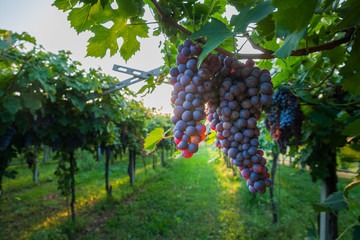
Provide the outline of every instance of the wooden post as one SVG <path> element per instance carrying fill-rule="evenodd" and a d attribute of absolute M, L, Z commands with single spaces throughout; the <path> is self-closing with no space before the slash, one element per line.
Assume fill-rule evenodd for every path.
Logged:
<path fill-rule="evenodd" d="M 335 150 L 329 149 L 321 149 L 321 152 L 327 152 L 331 159 L 327 166 L 327 169 L 330 175 L 322 181 L 321 196 L 321 202 L 325 201 L 328 196 L 337 191 L 337 186 L 336 163 L 336 154 Z M 330 212 L 321 212 L 319 219 L 319 232 L 320 240 L 332 240 L 338 238 L 338 223 L 337 212 L 334 213 Z"/>
<path fill-rule="evenodd" d="M 146 175 L 147 171 L 146 164 L 144 156 L 140 156 L 142 157 L 143 166 L 144 164 L 145 173 Z"/>
<path fill-rule="evenodd" d="M 70 152 L 70 168 L 71 186 L 71 200 L 70 204 L 72 216 L 72 221 L 75 222 L 75 202 L 75 168 L 74 151 Z"/>
<path fill-rule="evenodd" d="M 278 218 L 276 210 L 276 205 L 274 199 L 274 190 L 275 176 L 277 164 L 278 159 L 279 155 L 279 153 L 275 153 L 274 149 L 272 149 L 273 160 L 272 164 L 271 173 L 271 179 L 273 183 L 270 187 L 269 191 L 270 193 L 271 204 L 272 210 L 273 220 L 273 224 L 276 224 L 278 220 Z"/>
<path fill-rule="evenodd" d="M 157 168 L 156 167 L 156 158 L 154 153 L 153 155 L 153 169 Z"/>
<path fill-rule="evenodd" d="M 38 183 L 39 177 L 39 172 L 37 160 L 38 160 L 37 157 L 37 153 L 38 147 L 36 146 L 34 146 L 34 162 L 32 167 L 33 177 L 33 181 L 34 183 Z"/>
<path fill-rule="evenodd" d="M 111 196 L 112 188 L 109 184 L 109 164 L 111 156 L 111 152 L 109 148 L 110 147 L 106 147 L 106 153 L 105 170 L 105 188 L 108 196 Z"/>
<path fill-rule="evenodd" d="M 136 159 L 134 158 L 136 158 L 135 151 L 131 150 L 129 150 L 129 161 L 128 170 L 128 174 L 130 178 L 130 184 L 133 186 L 135 179 L 135 163 Z"/>
<path fill-rule="evenodd" d="M 97 161 L 100 161 L 101 159 L 101 150 L 100 143 L 97 148 Z"/>
<path fill-rule="evenodd" d="M 48 153 L 48 157 L 51 161 L 52 159 L 52 147 L 49 147 L 48 145 L 48 151 L 49 149 Z"/>
<path fill-rule="evenodd" d="M 47 150 L 48 148 L 45 144 L 44 146 L 44 156 L 43 161 L 44 163 L 47 162 L 48 159 L 47 158 L 48 154 L 47 156 Z"/>
<path fill-rule="evenodd" d="M 161 163 L 162 167 L 165 167 L 164 156 L 164 150 L 162 147 L 161 158 Z"/>

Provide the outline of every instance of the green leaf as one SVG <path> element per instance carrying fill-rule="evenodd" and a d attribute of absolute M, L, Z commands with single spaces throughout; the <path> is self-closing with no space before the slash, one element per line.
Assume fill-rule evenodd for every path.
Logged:
<path fill-rule="evenodd" d="M 80 0 L 55 0 L 53 4 L 51 5 L 56 7 L 60 10 L 65 11 L 63 12 L 70 10 L 73 6 L 74 8 L 75 4 Z"/>
<path fill-rule="evenodd" d="M 145 150 L 151 152 L 155 150 L 156 145 L 163 139 L 164 130 L 161 128 L 156 128 L 148 134 L 149 135 L 145 138 L 144 149 Z"/>
<path fill-rule="evenodd" d="M 344 90 L 346 90 L 355 95 L 360 95 L 360 64 L 359 66 L 360 58 L 360 32 L 356 33 L 355 40 L 352 46 L 351 52 L 348 60 L 345 64 L 345 66 L 340 69 L 340 75 L 344 77 L 343 78 L 340 84 L 342 85 Z"/>
<path fill-rule="evenodd" d="M 324 6 L 323 4 L 324 9 L 326 9 L 330 7 L 332 4 L 333 6 L 333 4 L 335 0 L 324 0 Z"/>
<path fill-rule="evenodd" d="M 89 30 L 92 24 L 92 23 L 89 18 L 89 13 L 91 8 L 91 4 L 87 4 L 79 8 L 73 8 L 70 12 L 67 19 L 70 21 L 71 27 L 72 27 L 76 30 L 78 34 L 86 30 Z"/>
<path fill-rule="evenodd" d="M 234 15 L 231 19 L 230 24 L 235 27 L 234 32 L 246 32 L 247 26 L 251 23 L 256 23 L 267 17 L 269 14 L 275 10 L 275 7 L 271 5 L 268 1 L 261 2 L 255 6 L 256 7 L 251 8 L 255 3 L 256 1 L 253 2 L 244 7 L 238 15 Z"/>
<path fill-rule="evenodd" d="M 202 36 L 207 36 L 211 38 L 208 41 L 205 45 L 200 56 L 199 57 L 198 65 L 200 66 L 203 60 L 206 56 L 223 42 L 229 37 L 234 36 L 234 33 L 230 31 L 224 23 L 217 19 L 213 18 L 211 18 L 211 22 L 210 22 L 206 24 L 197 31 L 196 32 L 192 34 L 191 38 L 198 38 Z"/>
<path fill-rule="evenodd" d="M 360 184 L 360 180 L 354 180 L 354 181 L 348 184 L 344 189 L 343 194 L 345 198 L 348 198 L 349 192 L 357 186 L 359 186 Z"/>
<path fill-rule="evenodd" d="M 340 192 L 336 192 L 328 196 L 328 197 L 323 203 L 319 204 L 314 204 L 313 207 L 315 211 L 324 212 L 339 211 L 344 209 L 348 209 L 348 206 L 342 193 Z"/>
<path fill-rule="evenodd" d="M 269 14 L 268 16 L 257 23 L 256 29 L 260 34 L 261 36 L 265 36 L 265 39 L 268 41 L 272 40 L 274 36 L 275 30 L 275 23 L 273 19 L 272 18 L 272 14 Z M 274 43 L 277 45 L 275 40 Z M 270 43 L 271 45 L 272 43 L 272 42 Z"/>
<path fill-rule="evenodd" d="M 87 56 L 101 57 L 101 58 L 105 56 L 107 50 L 110 49 L 110 55 L 112 56 L 118 51 L 119 47 L 117 42 L 119 37 L 123 38 L 123 43 L 120 49 L 120 54 L 126 61 L 140 49 L 140 44 L 136 37 L 141 37 L 143 38 L 148 37 L 148 31 L 149 27 L 145 24 L 131 25 L 127 23 L 128 19 L 132 17 L 135 17 L 138 11 L 138 5 L 132 0 L 128 1 L 122 0 L 118 0 L 119 9 L 114 10 L 111 20 L 115 24 L 109 29 L 100 25 L 93 25 L 90 30 L 96 35 L 88 40 L 87 52 Z M 136 20 L 132 20 L 131 23 L 144 23 L 144 20 L 138 19 Z M 110 16 L 106 9 L 103 11 Z M 102 14 L 101 10 L 96 14 Z M 96 17 L 93 14 L 91 18 Z"/>
<path fill-rule="evenodd" d="M 326 50 L 322 52 L 322 56 L 328 58 L 329 58 L 331 64 L 335 65 L 339 65 L 343 63 L 344 62 L 346 49 L 344 47 L 340 46 L 339 46 L 335 48 L 330 50 Z"/>
<path fill-rule="evenodd" d="M 207 137 L 206 144 L 209 145 L 213 143 L 214 143 L 217 138 L 216 135 L 216 131 L 212 131 Z"/>
<path fill-rule="evenodd" d="M 304 37 L 306 32 L 306 28 L 305 27 L 302 31 L 298 32 L 299 33 L 294 32 L 286 36 L 286 37 L 283 44 L 274 54 L 276 56 L 280 58 L 285 58 L 291 55 L 292 50 L 296 49 L 299 41 L 300 41 L 300 39 Z"/>
<path fill-rule="evenodd" d="M 332 30 L 332 32 L 336 32 L 339 31 L 355 26 L 360 23 L 360 10 L 359 12 L 360 6 L 360 1 L 356 0 L 346 0 L 348 1 L 344 1 L 339 11 L 342 12 L 341 10 L 344 10 L 343 18 L 341 22 L 335 26 Z"/>
<path fill-rule="evenodd" d="M 25 107 L 30 109 L 34 111 L 40 108 L 41 108 L 42 104 L 40 99 L 36 96 L 33 94 L 27 93 L 23 93 L 25 94 L 22 94 L 23 99 L 23 103 Z"/>
<path fill-rule="evenodd" d="M 348 91 L 353 94 L 359 96 L 360 94 L 360 72 L 359 72 L 352 75 L 348 75 L 347 77 L 342 79 L 340 84 L 342 85 L 344 90 Z M 341 70 L 340 73 L 341 75 Z"/>
<path fill-rule="evenodd" d="M 273 16 L 277 26 L 277 32 L 285 30 L 291 33 L 298 33 L 308 26 L 313 15 L 318 1 L 316 0 L 272 0 L 271 4 L 277 8 L 277 12 L 274 12 Z"/>
<path fill-rule="evenodd" d="M 331 124 L 332 120 L 330 117 L 325 114 L 321 113 L 323 112 L 314 111 L 312 113 L 311 111 L 308 115 L 311 119 L 314 122 L 318 124 L 323 126 L 327 126 L 327 125 Z"/>
<path fill-rule="evenodd" d="M 147 84 L 142 87 L 137 93 L 138 94 L 142 94 L 147 88 L 149 92 L 150 91 L 153 89 L 154 89 L 155 85 L 154 80 L 154 76 L 150 76 L 146 81 L 147 81 Z"/>
<path fill-rule="evenodd" d="M 357 119 L 346 126 L 342 133 L 344 135 L 355 137 L 359 135 L 360 135 L 360 119 Z"/>
<path fill-rule="evenodd" d="M 0 38 L 0 49 L 5 49 L 9 47 L 10 45 L 11 44 L 7 41 L 1 40 Z"/>
<path fill-rule="evenodd" d="M 7 95 L 4 100 L 4 106 L 10 113 L 14 114 L 19 110 L 22 108 L 20 98 L 16 96 L 11 95 Z"/>

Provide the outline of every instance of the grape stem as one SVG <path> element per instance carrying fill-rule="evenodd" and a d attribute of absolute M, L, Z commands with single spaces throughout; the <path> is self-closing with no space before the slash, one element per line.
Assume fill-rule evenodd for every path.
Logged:
<path fill-rule="evenodd" d="M 251 38 L 247 32 L 245 35 L 245 37 L 246 37 L 248 41 L 254 49 L 258 50 L 264 53 L 265 54 L 272 54 L 273 52 L 273 51 L 266 49 L 260 46 L 254 42 Z"/>
<path fill-rule="evenodd" d="M 342 44 L 350 41 L 353 33 L 354 33 L 355 28 L 349 28 L 351 29 L 346 29 L 341 32 L 346 32 L 345 36 L 341 38 L 322 44 L 311 47 L 298 49 L 291 52 L 290 56 L 302 56 L 307 55 L 311 53 L 316 52 L 332 49 Z M 255 43 L 250 45 L 254 48 L 264 52 L 259 54 L 237 54 L 237 59 L 273 59 L 278 57 L 273 55 L 274 51 L 267 49 L 261 47 Z M 161 7 L 156 0 L 150 0 L 158 11 L 163 21 L 167 22 L 174 27 L 178 29 L 190 37 L 192 34 L 192 32 L 180 25 L 175 21 L 165 14 Z M 235 54 L 224 49 L 219 47 L 215 48 L 217 52 L 233 58 L 235 58 Z M 203 38 L 198 38 L 197 41 L 205 45 L 208 42 Z"/>
<path fill-rule="evenodd" d="M 296 89 L 296 91 L 303 90 L 311 90 L 315 88 L 320 87 L 327 79 L 331 77 L 333 73 L 336 68 L 336 66 L 334 66 L 329 73 L 320 83 L 315 85 L 311 87 L 306 88 Z"/>

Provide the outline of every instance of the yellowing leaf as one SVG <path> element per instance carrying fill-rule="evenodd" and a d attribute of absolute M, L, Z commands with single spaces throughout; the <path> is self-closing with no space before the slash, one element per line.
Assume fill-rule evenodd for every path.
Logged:
<path fill-rule="evenodd" d="M 164 130 L 160 128 L 156 128 L 148 134 L 149 135 L 145 138 L 144 149 L 145 150 L 151 152 L 155 150 L 156 145 L 163 139 Z"/>

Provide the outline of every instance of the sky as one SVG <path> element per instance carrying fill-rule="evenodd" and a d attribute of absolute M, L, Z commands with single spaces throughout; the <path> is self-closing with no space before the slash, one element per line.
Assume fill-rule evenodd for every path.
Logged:
<path fill-rule="evenodd" d="M 161 36 L 157 37 L 153 36 L 151 29 L 149 34 L 150 38 L 143 39 L 139 39 L 141 46 L 141 50 L 136 53 L 131 59 L 126 62 L 117 54 L 111 57 L 107 54 L 104 58 L 85 57 L 86 53 L 87 40 L 92 36 L 91 32 L 85 32 L 78 35 L 67 20 L 68 13 L 64 13 L 51 5 L 54 0 L 0 0 L 0 29 L 5 29 L 20 33 L 25 31 L 36 38 L 38 44 L 42 45 L 46 50 L 55 53 L 61 50 L 70 50 L 72 53 L 71 58 L 82 63 L 83 69 L 96 68 L 100 67 L 104 73 L 116 77 L 121 81 L 132 76 L 112 71 L 113 64 L 121 65 L 145 71 L 154 69 L 163 65 L 162 55 L 158 47 L 159 43 L 164 38 Z M 154 92 L 142 99 L 146 107 L 155 107 L 163 113 L 172 113 L 172 107 L 170 102 L 172 86 L 166 84 L 162 84 L 156 88 Z M 141 82 L 129 87 L 133 90 L 136 91 L 142 87 L 145 83 Z M 154 21 L 150 11 L 146 11 L 145 16 L 150 21 Z M 154 25 L 149 26 L 154 28 Z"/>

